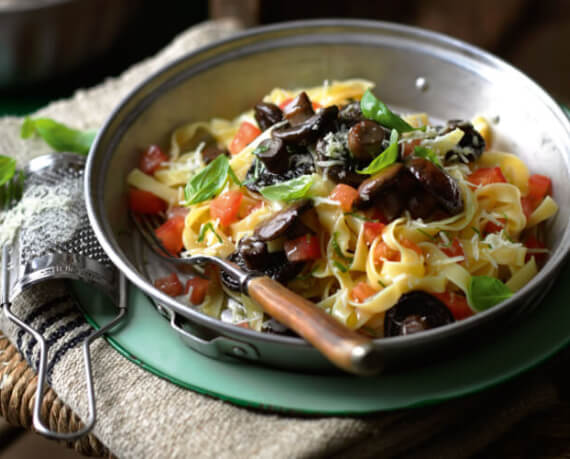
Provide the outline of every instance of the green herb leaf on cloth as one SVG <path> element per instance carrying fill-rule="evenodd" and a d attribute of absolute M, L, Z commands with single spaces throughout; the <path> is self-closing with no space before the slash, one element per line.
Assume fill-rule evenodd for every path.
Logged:
<path fill-rule="evenodd" d="M 49 145 L 57 152 L 69 152 L 87 155 L 94 140 L 97 132 L 92 130 L 87 131 L 83 131 L 71 128 L 50 118 L 34 118 L 26 117 L 21 127 L 20 135 L 24 139 L 29 139 L 32 135 L 37 134 Z"/>

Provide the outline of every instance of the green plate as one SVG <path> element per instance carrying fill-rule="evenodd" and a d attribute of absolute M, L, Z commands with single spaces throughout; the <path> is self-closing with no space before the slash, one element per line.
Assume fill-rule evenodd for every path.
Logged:
<path fill-rule="evenodd" d="M 130 286 L 129 312 L 125 325 L 108 337 L 109 342 L 127 358 L 149 371 L 183 387 L 229 401 L 236 404 L 283 411 L 337 415 L 359 414 L 432 404 L 485 389 L 509 379 L 536 365 L 567 345 L 570 340 L 570 308 L 567 300 L 570 294 L 570 273 L 570 266 L 566 266 L 551 291 L 536 310 L 522 320 L 515 322 L 497 339 L 465 353 L 458 358 L 399 373 L 390 373 L 370 378 L 361 378 L 343 374 L 325 375 L 314 375 L 291 372 L 239 362 L 231 363 L 210 359 L 188 348 L 178 337 L 144 294 L 134 286 Z M 117 311 L 103 295 L 80 283 L 72 284 L 88 320 L 96 327 L 108 322 Z"/>

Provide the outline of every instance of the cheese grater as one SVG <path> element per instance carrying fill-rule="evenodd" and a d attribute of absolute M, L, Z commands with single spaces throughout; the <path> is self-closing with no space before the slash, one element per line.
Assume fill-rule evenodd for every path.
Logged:
<path fill-rule="evenodd" d="M 31 161 L 23 171 L 25 177 L 21 201 L 10 212 L 5 218 L 5 223 L 9 219 L 19 222 L 19 226 L 10 237 L 3 235 L 5 240 L 2 250 L 2 306 L 6 317 L 31 334 L 39 345 L 38 383 L 33 411 L 33 425 L 37 431 L 47 436 L 62 440 L 72 440 L 89 432 L 95 423 L 96 413 L 89 347 L 90 343 L 116 325 L 126 315 L 127 295 L 126 280 L 113 265 L 99 244 L 88 220 L 83 191 L 83 174 L 86 158 L 74 154 L 63 153 L 41 156 Z M 40 416 L 47 365 L 47 342 L 38 331 L 15 315 L 11 309 L 11 303 L 16 296 L 31 286 L 44 281 L 54 279 L 78 280 L 94 285 L 111 298 L 118 308 L 118 314 L 110 323 L 89 335 L 82 344 L 88 397 L 89 414 L 83 428 L 75 432 L 63 433 L 52 431 L 43 424 Z"/>

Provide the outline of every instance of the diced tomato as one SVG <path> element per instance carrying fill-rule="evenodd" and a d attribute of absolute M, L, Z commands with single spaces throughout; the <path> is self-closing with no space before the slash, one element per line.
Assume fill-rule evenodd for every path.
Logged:
<path fill-rule="evenodd" d="M 389 247 L 384 241 L 381 241 L 376 244 L 374 252 L 374 259 L 377 264 L 381 263 L 385 260 L 390 261 L 400 261 L 400 252 Z"/>
<path fill-rule="evenodd" d="M 247 322 L 240 322 L 242 323 L 234 324 L 238 327 L 246 329 L 250 329 L 249 323 Z"/>
<path fill-rule="evenodd" d="M 321 258 L 321 253 L 319 239 L 315 236 L 311 234 L 307 234 L 292 240 L 285 241 L 284 248 L 288 260 L 292 262 L 312 260 Z"/>
<path fill-rule="evenodd" d="M 384 223 L 376 222 L 365 222 L 363 226 L 363 237 L 367 245 L 370 246 L 373 242 L 383 231 L 386 225 Z"/>
<path fill-rule="evenodd" d="M 284 110 L 287 105 L 294 99 L 292 98 L 288 98 L 281 102 L 282 103 L 278 106 L 282 109 L 280 110 Z M 322 108 L 322 105 L 319 103 L 315 101 L 312 101 L 312 106 L 315 111 L 320 108 Z"/>
<path fill-rule="evenodd" d="M 182 235 L 184 228 L 185 217 L 179 216 L 175 216 L 167 221 L 155 230 L 156 237 L 159 239 L 166 250 L 173 255 L 177 255 L 182 250 L 183 246 Z"/>
<path fill-rule="evenodd" d="M 468 317 L 472 316 L 474 313 L 468 304 L 466 298 L 462 295 L 457 293 L 451 292 L 446 292 L 442 293 L 430 293 L 444 303 L 448 308 L 451 312 L 455 320 L 461 320 Z"/>
<path fill-rule="evenodd" d="M 195 277 L 187 280 L 185 288 L 185 293 L 187 294 L 191 291 L 189 299 L 193 305 L 198 305 L 202 303 L 207 293 L 210 281 L 199 277 Z"/>
<path fill-rule="evenodd" d="M 167 219 L 169 219 L 178 216 L 186 217 L 189 212 L 189 208 L 186 207 L 174 206 L 170 208 L 169 208 L 166 215 L 167 215 Z"/>
<path fill-rule="evenodd" d="M 538 174 L 534 174 L 529 177 L 529 187 L 528 196 L 535 200 L 539 204 L 547 195 L 551 194 L 552 184 L 550 178 L 546 176 Z"/>
<path fill-rule="evenodd" d="M 183 287 L 176 273 L 172 273 L 168 276 L 163 278 L 156 279 L 154 282 L 154 286 L 161 291 L 166 294 L 173 297 L 181 295 L 183 292 Z"/>
<path fill-rule="evenodd" d="M 506 183 L 507 181 L 504 176 L 500 168 L 501 167 L 495 167 L 491 168 L 482 168 L 478 169 L 467 177 L 468 182 L 474 185 L 478 185 L 483 186 L 495 183 Z"/>
<path fill-rule="evenodd" d="M 263 205 L 263 202 L 244 195 L 239 208 L 238 217 L 241 219 L 247 217 L 249 214 Z"/>
<path fill-rule="evenodd" d="M 498 233 L 502 231 L 504 229 L 505 225 L 506 222 L 504 218 L 499 218 L 498 220 L 499 224 L 496 223 L 491 221 L 488 221 L 485 226 L 483 232 L 486 234 L 494 233 Z"/>
<path fill-rule="evenodd" d="M 128 199 L 129 208 L 132 212 L 140 214 L 156 214 L 166 210 L 167 204 L 166 202 L 152 193 L 147 191 L 134 188 L 130 188 Z"/>
<path fill-rule="evenodd" d="M 551 188 L 552 186 L 550 178 L 539 174 L 534 174 L 530 176 L 528 181 L 529 189 L 527 196 L 521 198 L 521 204 L 526 217 L 528 218 L 540 204 L 545 197 L 551 193 Z"/>
<path fill-rule="evenodd" d="M 217 265 L 211 264 L 209 264 L 205 266 L 204 272 L 206 276 L 210 281 L 215 283 L 219 283 L 220 273 L 220 269 Z"/>
<path fill-rule="evenodd" d="M 387 224 L 388 220 L 379 208 L 372 208 L 367 210 L 364 213 L 367 218 L 371 220 L 376 220 L 382 223 Z"/>
<path fill-rule="evenodd" d="M 423 254 L 422 250 L 417 244 L 412 241 L 405 238 L 401 238 L 400 243 L 403 246 L 414 251 L 419 255 Z"/>
<path fill-rule="evenodd" d="M 253 124 L 243 121 L 238 130 L 229 147 L 229 150 L 232 155 L 234 155 L 238 153 L 242 150 L 249 144 L 257 137 L 261 134 L 261 130 Z"/>
<path fill-rule="evenodd" d="M 358 191 L 354 188 L 348 185 L 344 184 L 337 184 L 328 197 L 331 199 L 339 202 L 341 207 L 344 212 L 348 212 L 351 211 L 353 202 L 358 196 Z"/>
<path fill-rule="evenodd" d="M 527 249 L 544 249 L 547 247 L 543 243 L 534 236 L 530 235 L 532 236 L 527 237 L 524 244 Z M 549 253 L 543 252 L 537 253 L 527 253 L 525 257 L 525 262 L 528 262 L 534 255 L 537 264 L 542 265 L 545 263 Z"/>
<path fill-rule="evenodd" d="M 458 239 L 454 238 L 450 246 L 441 248 L 442 251 L 449 257 L 451 257 L 464 256 L 464 252 L 462 247 Z"/>
<path fill-rule="evenodd" d="M 377 293 L 375 289 L 365 282 L 360 282 L 354 286 L 350 293 L 350 295 L 353 300 L 361 303 L 371 296 Z"/>
<path fill-rule="evenodd" d="M 210 202 L 210 214 L 213 219 L 219 219 L 221 226 L 226 227 L 237 220 L 243 195 L 239 190 L 232 190 L 224 193 Z"/>
<path fill-rule="evenodd" d="M 139 162 L 139 169 L 146 174 L 153 175 L 156 170 L 160 167 L 163 162 L 168 161 L 169 157 L 156 145 L 150 145 L 147 150 L 142 153 Z"/>
<path fill-rule="evenodd" d="M 413 139 L 415 140 L 407 141 L 403 142 L 403 146 L 402 157 L 405 158 L 408 156 L 413 155 L 415 147 L 419 145 L 421 143 L 421 139 Z"/>

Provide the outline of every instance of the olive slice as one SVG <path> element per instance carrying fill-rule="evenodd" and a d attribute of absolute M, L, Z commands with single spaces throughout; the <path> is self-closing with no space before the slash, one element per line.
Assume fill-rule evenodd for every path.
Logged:
<path fill-rule="evenodd" d="M 384 321 L 384 336 L 388 337 L 393 336 L 402 336 L 416 333 L 448 324 L 454 322 L 454 318 L 450 311 L 443 302 L 426 292 L 422 291 L 412 291 L 401 296 L 397 303 L 391 308 L 386 313 Z"/>

